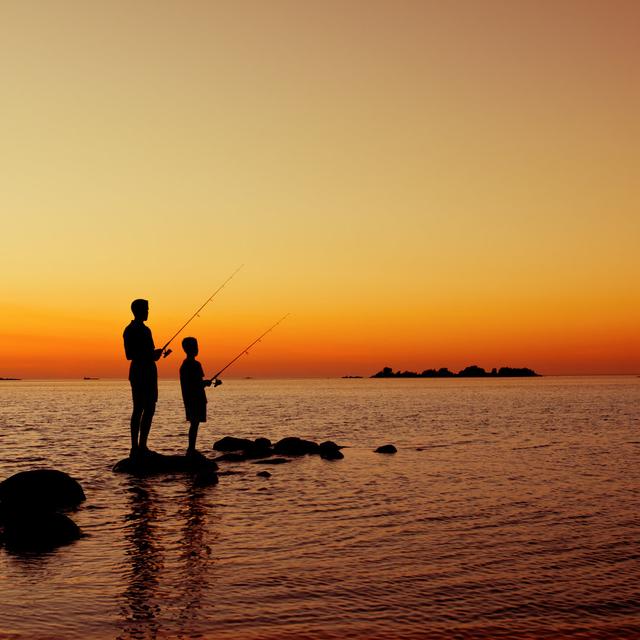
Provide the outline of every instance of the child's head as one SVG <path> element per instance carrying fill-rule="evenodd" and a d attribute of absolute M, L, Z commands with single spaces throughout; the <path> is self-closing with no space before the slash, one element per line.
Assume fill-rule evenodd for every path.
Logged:
<path fill-rule="evenodd" d="M 182 341 L 182 345 L 183 349 L 188 356 L 195 357 L 198 353 L 198 343 L 195 337 L 185 337 Z"/>

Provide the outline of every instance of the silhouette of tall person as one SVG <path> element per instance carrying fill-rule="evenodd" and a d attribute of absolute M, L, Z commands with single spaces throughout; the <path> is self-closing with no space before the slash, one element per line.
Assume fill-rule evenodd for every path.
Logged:
<path fill-rule="evenodd" d="M 133 409 L 131 417 L 131 450 L 130 455 L 134 456 L 148 452 L 147 442 L 158 396 L 157 375 L 156 361 L 162 356 L 162 349 L 156 349 L 153 340 L 151 330 L 144 323 L 148 318 L 149 305 L 147 300 L 137 299 L 131 303 L 131 308 L 134 318 L 125 329 L 123 335 L 126 358 L 131 361 L 129 373 L 129 380 L 131 385 L 133 404 Z"/>

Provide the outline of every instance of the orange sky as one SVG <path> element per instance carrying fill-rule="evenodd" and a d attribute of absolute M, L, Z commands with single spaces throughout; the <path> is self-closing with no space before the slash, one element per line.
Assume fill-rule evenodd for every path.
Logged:
<path fill-rule="evenodd" d="M 36 377 L 127 376 L 121 338 L 133 297 L 151 300 L 149 324 L 162 344 L 241 262 L 245 267 L 187 331 L 200 339 L 204 371 L 214 372 L 287 311 L 292 315 L 228 373 L 238 376 L 329 376 L 372 373 L 386 365 L 395 368 L 529 366 L 546 373 L 640 373 L 640 175 L 639 5 L 635 2 L 370 1 L 276 2 L 3 3 L 0 13 L 1 246 L 0 376 Z M 175 377 L 180 360 L 179 349 L 159 367 L 162 376 Z"/>

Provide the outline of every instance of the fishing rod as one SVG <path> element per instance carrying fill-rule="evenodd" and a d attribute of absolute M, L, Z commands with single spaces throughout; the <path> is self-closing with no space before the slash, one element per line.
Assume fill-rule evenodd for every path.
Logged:
<path fill-rule="evenodd" d="M 260 336 L 244 349 L 234 358 L 228 363 L 210 379 L 211 382 L 216 381 L 216 387 L 218 382 L 217 377 L 223 372 L 237 360 L 242 356 L 248 353 L 250 349 L 277 326 L 287 318 L 291 314 L 287 313 L 283 317 Z"/>
<path fill-rule="evenodd" d="M 220 291 L 224 288 L 227 283 L 237 274 L 244 265 L 245 264 L 241 264 L 214 292 L 179 329 L 162 348 L 164 359 L 173 351 L 171 349 L 167 350 L 169 345 L 200 312 L 216 295 Z"/>

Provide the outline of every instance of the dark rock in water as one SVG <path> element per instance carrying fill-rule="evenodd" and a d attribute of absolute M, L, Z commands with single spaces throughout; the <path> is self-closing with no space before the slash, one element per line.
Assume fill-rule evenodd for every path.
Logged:
<path fill-rule="evenodd" d="M 306 440 L 296 437 L 286 437 L 276 443 L 273 448 L 275 453 L 279 455 L 300 456 L 310 454 L 317 454 L 320 452 L 319 445 L 312 441 Z"/>
<path fill-rule="evenodd" d="M 128 473 L 137 476 L 144 476 L 157 474 L 178 472 L 185 473 L 215 473 L 218 468 L 217 464 L 202 454 L 185 456 L 179 455 L 165 455 L 154 452 L 149 452 L 139 456 L 126 458 L 118 462 L 113 468 L 113 472 Z"/>
<path fill-rule="evenodd" d="M 47 551 L 59 546 L 71 543 L 81 537 L 80 529 L 69 517 L 61 513 L 46 511 L 25 512 L 15 513 L 4 522 L 4 528 L 1 539 L 8 550 L 15 551 Z"/>
<path fill-rule="evenodd" d="M 256 448 L 265 449 L 270 449 L 272 445 L 271 441 L 267 438 L 261 437 L 255 439 L 254 443 L 253 443 Z"/>
<path fill-rule="evenodd" d="M 3 527 L 1 539 L 8 549 L 18 551 L 46 551 L 78 539 L 81 535 L 80 529 L 69 517 L 58 511 L 74 509 L 86 499 L 80 484 L 66 473 L 51 469 L 38 469 L 18 473 L 0 483 L 0 522 Z"/>
<path fill-rule="evenodd" d="M 268 459 L 252 461 L 252 464 L 267 464 L 274 465 L 288 463 L 292 461 L 286 458 L 266 458 Z"/>
<path fill-rule="evenodd" d="M 246 456 L 253 459 L 260 458 L 265 458 L 273 455 L 274 453 L 269 440 L 265 438 L 258 438 L 247 448 L 243 450 Z"/>
<path fill-rule="evenodd" d="M 76 508 L 82 502 L 86 499 L 83 489 L 78 482 L 62 471 L 50 469 L 38 469 L 18 473 L 6 479 L 0 483 L 0 502 L 3 511 L 52 511 Z"/>
<path fill-rule="evenodd" d="M 341 447 L 335 443 L 331 441 L 327 441 L 319 444 L 319 452 L 322 459 L 332 460 L 343 459 L 344 457 L 340 450 Z"/>
<path fill-rule="evenodd" d="M 214 443 L 213 448 L 218 451 L 229 452 L 226 456 L 217 458 L 218 460 L 235 461 L 241 461 L 241 458 L 236 458 L 232 456 L 240 455 L 234 452 L 242 452 L 242 460 L 268 457 L 274 454 L 271 445 L 271 441 L 266 438 L 258 438 L 254 441 L 249 439 L 227 436 Z"/>
<path fill-rule="evenodd" d="M 376 453 L 391 454 L 393 454 L 397 452 L 397 451 L 396 447 L 392 444 L 388 444 L 378 447 L 375 451 Z"/>
<path fill-rule="evenodd" d="M 212 448 L 217 451 L 229 452 L 238 451 L 242 451 L 251 447 L 255 444 L 253 441 L 249 439 L 226 436 L 215 442 Z"/>
<path fill-rule="evenodd" d="M 257 473 L 256 476 L 268 478 L 270 478 L 272 474 L 269 472 L 265 470 Z"/>

